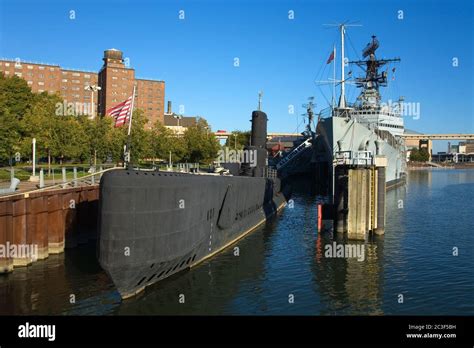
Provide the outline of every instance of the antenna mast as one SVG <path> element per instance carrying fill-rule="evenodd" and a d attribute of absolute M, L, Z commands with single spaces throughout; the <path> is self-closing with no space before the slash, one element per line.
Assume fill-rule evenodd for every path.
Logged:
<path fill-rule="evenodd" d="M 340 31 L 341 45 L 341 77 L 339 82 L 341 83 L 341 93 L 339 103 L 339 108 L 346 108 L 345 97 L 345 50 L 344 48 L 346 27 L 363 26 L 360 24 L 351 24 L 347 22 L 336 24 L 324 24 L 325 26 L 338 27 Z"/>
<path fill-rule="evenodd" d="M 341 93 L 339 105 L 339 108 L 345 108 L 345 74 L 344 67 L 345 69 L 344 62 L 345 64 L 344 59 L 345 55 L 344 50 L 344 43 L 345 25 L 341 23 L 340 27 L 341 39 Z"/>
<path fill-rule="evenodd" d="M 259 91 L 258 96 L 258 109 L 256 110 L 261 111 L 261 105 L 263 93 L 262 91 Z"/>

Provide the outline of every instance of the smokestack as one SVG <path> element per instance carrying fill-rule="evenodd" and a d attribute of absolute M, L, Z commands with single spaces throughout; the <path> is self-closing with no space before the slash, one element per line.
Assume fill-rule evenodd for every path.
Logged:
<path fill-rule="evenodd" d="M 171 101 L 168 101 L 167 104 L 167 113 L 170 114 L 172 113 L 172 105 Z"/>

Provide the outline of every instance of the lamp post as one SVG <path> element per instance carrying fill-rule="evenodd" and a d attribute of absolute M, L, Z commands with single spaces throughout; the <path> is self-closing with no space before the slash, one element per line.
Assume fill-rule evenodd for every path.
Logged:
<path fill-rule="evenodd" d="M 36 138 L 34 138 L 32 139 L 33 155 L 33 166 L 32 170 L 34 178 L 36 175 Z"/>
<path fill-rule="evenodd" d="M 40 181 L 38 176 L 36 176 L 36 138 L 33 138 L 32 141 L 32 174 L 29 179 L 29 181 L 34 182 Z"/>
<path fill-rule="evenodd" d="M 86 90 L 92 91 L 91 92 L 91 118 L 94 119 L 95 117 L 94 97 L 94 93 L 101 90 L 101 88 L 100 86 L 92 85 L 87 85 L 83 88 Z"/>
<path fill-rule="evenodd" d="M 83 88 L 86 90 L 92 91 L 91 92 L 91 119 L 95 119 L 95 115 L 94 98 L 94 93 L 101 90 L 101 88 L 100 86 L 92 85 L 87 85 Z M 94 153 L 94 169 L 96 168 L 97 162 L 97 151 L 95 148 Z"/>

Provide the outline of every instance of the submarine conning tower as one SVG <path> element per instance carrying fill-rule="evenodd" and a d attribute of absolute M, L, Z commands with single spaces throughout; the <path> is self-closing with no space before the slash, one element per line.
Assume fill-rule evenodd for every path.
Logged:
<path fill-rule="evenodd" d="M 265 169 L 267 166 L 267 152 L 266 148 L 267 138 L 267 114 L 259 110 L 252 112 L 252 117 L 251 121 L 252 125 L 251 132 L 250 146 L 247 147 L 247 150 L 252 151 L 255 159 L 254 166 L 249 168 L 251 172 L 251 176 L 256 177 L 261 177 L 265 176 Z"/>

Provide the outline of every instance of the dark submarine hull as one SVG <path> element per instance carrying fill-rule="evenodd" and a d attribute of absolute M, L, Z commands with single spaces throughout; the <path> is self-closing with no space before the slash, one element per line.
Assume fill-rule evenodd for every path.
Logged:
<path fill-rule="evenodd" d="M 289 194 L 281 191 L 279 178 L 207 175 L 165 172 L 151 172 L 131 170 L 115 170 L 103 174 L 100 185 L 98 256 L 100 264 L 113 281 L 122 298 L 131 297 L 150 285 L 193 266 L 217 253 L 249 233 L 284 206 Z"/>

